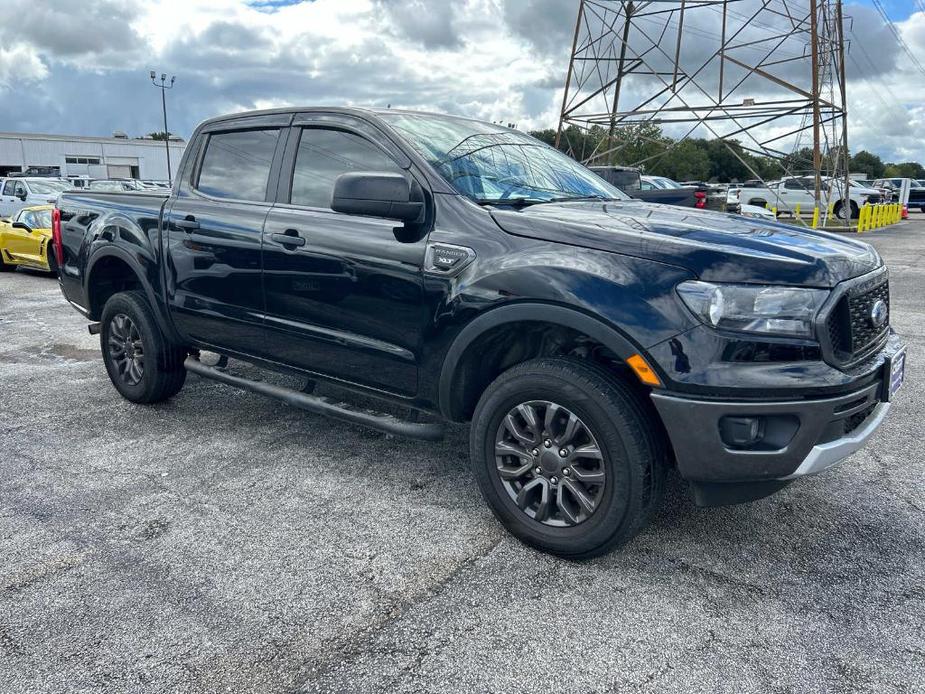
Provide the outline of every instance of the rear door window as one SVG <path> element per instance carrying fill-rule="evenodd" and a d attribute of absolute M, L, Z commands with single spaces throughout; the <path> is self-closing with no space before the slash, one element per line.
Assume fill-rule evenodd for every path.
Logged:
<path fill-rule="evenodd" d="M 212 134 L 209 138 L 200 169 L 197 190 L 212 197 L 254 201 L 263 201 L 267 199 L 267 186 L 279 133 L 279 129 L 263 129 L 218 133 Z"/>

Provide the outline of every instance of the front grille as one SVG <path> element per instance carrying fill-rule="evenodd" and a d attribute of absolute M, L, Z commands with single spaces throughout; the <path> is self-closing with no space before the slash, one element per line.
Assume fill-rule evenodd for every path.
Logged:
<path fill-rule="evenodd" d="M 870 288 L 864 288 L 858 293 L 849 291 L 840 299 L 827 318 L 826 325 L 832 350 L 839 361 L 846 362 L 862 357 L 885 336 L 889 328 L 889 316 L 890 298 L 888 281 L 885 276 L 882 282 Z M 877 301 L 883 300 L 887 310 L 885 321 L 880 326 L 875 325 L 871 316 L 872 310 Z"/>

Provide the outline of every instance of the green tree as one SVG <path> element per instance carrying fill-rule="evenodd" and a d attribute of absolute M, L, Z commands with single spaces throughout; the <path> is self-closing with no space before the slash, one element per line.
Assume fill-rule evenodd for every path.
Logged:
<path fill-rule="evenodd" d="M 173 133 L 169 133 L 162 131 L 152 132 L 147 135 L 150 139 L 162 141 L 166 140 L 174 135 Z"/>
<path fill-rule="evenodd" d="M 883 177 L 904 177 L 916 179 L 925 178 L 925 168 L 917 162 L 906 162 L 902 163 L 890 163 L 885 166 Z"/>
<path fill-rule="evenodd" d="M 849 161 L 850 172 L 864 173 L 871 179 L 883 178 L 885 166 L 880 157 L 866 150 L 861 150 L 851 157 Z"/>
<path fill-rule="evenodd" d="M 652 166 L 650 171 L 658 175 L 662 175 L 678 181 L 693 180 L 707 180 L 710 175 L 711 161 L 704 140 L 687 139 L 677 143 L 674 147 L 658 160 L 657 164 Z"/>

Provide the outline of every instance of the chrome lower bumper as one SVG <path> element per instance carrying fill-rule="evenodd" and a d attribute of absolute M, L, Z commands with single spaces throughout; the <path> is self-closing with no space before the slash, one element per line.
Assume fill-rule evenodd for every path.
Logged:
<path fill-rule="evenodd" d="M 850 435 L 827 443 L 814 446 L 808 455 L 793 473 L 780 479 L 787 480 L 818 473 L 836 464 L 851 455 L 864 446 L 867 441 L 881 424 L 890 407 L 890 402 L 881 402 L 874 410 L 863 425 Z"/>

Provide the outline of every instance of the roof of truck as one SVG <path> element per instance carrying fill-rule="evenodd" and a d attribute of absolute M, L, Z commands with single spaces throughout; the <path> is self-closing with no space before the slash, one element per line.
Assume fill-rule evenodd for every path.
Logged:
<path fill-rule="evenodd" d="M 301 113 L 335 113 L 358 116 L 369 115 L 404 114 L 430 116 L 463 120 L 477 121 L 483 123 L 491 123 L 480 119 L 452 114 L 404 109 L 373 107 L 317 106 L 294 106 L 271 109 L 245 111 L 217 116 L 204 121 L 199 125 L 204 125 L 243 118 Z M 501 130 L 509 130 L 506 126 L 494 123 Z"/>

